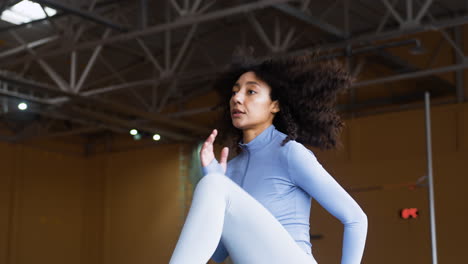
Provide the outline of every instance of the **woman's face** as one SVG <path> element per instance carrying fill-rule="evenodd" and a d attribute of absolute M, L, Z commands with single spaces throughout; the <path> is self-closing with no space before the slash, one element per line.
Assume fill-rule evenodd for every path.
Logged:
<path fill-rule="evenodd" d="M 241 75 L 232 88 L 232 96 L 230 100 L 230 105 L 232 124 L 237 128 L 242 130 L 256 128 L 264 128 L 272 124 L 274 116 L 279 110 L 279 106 L 278 101 L 272 101 L 270 97 L 271 87 L 265 82 L 259 79 L 255 74 L 256 73 L 250 71 Z"/>

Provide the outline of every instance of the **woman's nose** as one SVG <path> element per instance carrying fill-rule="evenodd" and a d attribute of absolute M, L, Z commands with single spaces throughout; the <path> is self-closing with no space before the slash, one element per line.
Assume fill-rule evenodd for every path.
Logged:
<path fill-rule="evenodd" d="M 232 97 L 233 102 L 236 103 L 242 103 L 243 99 L 243 97 L 240 92 L 236 92 Z"/>

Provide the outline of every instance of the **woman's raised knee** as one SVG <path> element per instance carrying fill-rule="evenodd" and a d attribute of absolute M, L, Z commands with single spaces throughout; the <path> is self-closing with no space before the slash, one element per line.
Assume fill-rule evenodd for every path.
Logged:
<path fill-rule="evenodd" d="M 224 174 L 218 173 L 209 173 L 201 178 L 196 187 L 196 189 L 203 189 L 207 188 L 210 192 L 221 191 L 224 193 L 228 184 L 229 184 L 230 179 L 226 176 Z"/>

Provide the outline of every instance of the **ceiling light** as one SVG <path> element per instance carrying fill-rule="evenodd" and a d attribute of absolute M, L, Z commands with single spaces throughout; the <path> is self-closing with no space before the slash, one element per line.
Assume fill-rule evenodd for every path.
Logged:
<path fill-rule="evenodd" d="M 42 8 L 39 4 L 28 0 L 24 0 L 3 11 L 0 17 L 3 20 L 13 24 L 20 24 L 27 23 L 32 21 L 46 18 L 48 16 L 52 16 L 58 13 L 54 9 L 47 7 Z"/>
<path fill-rule="evenodd" d="M 18 104 L 18 109 L 22 110 L 23 111 L 27 109 L 28 107 L 26 103 L 23 102 Z"/>
<path fill-rule="evenodd" d="M 153 140 L 158 141 L 160 140 L 161 136 L 158 134 L 154 134 L 153 136 Z"/>
<path fill-rule="evenodd" d="M 130 134 L 134 136 L 138 134 L 138 130 L 134 129 L 131 129 L 130 132 Z"/>

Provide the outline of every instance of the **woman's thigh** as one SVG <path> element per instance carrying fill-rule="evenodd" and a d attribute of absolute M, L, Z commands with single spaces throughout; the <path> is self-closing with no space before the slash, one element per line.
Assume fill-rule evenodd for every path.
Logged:
<path fill-rule="evenodd" d="M 218 175 L 225 177 L 227 190 L 227 205 L 223 227 L 222 240 L 230 255 L 234 263 L 245 264 L 260 264 L 264 263 L 273 264 L 297 263 L 312 264 L 317 263 L 312 256 L 307 254 L 301 249 L 290 235 L 271 213 L 261 204 L 238 185 L 224 175 Z"/>

